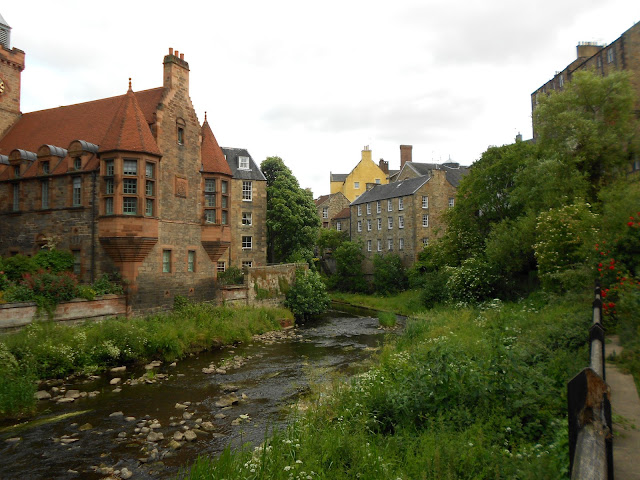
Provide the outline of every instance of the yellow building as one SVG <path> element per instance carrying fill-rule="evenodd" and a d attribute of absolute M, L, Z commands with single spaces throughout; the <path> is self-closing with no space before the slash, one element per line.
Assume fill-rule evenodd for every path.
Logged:
<path fill-rule="evenodd" d="M 367 184 L 388 184 L 387 173 L 378 165 L 376 165 L 372 159 L 372 152 L 366 145 L 362 151 L 362 157 L 360 161 L 349 174 L 330 174 L 330 194 L 341 192 L 351 202 L 367 191 Z M 387 163 L 381 160 L 381 165 L 384 167 Z"/>

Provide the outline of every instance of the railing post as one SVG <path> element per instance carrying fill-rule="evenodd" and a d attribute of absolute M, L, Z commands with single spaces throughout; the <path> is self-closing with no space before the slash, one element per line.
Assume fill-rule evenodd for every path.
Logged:
<path fill-rule="evenodd" d="M 602 302 L 599 282 L 596 282 L 594 291 L 593 320 L 589 333 L 590 355 L 590 366 L 584 369 L 568 383 L 568 409 L 570 466 L 571 478 L 578 480 L 614 480 L 613 465 L 612 424 L 609 386 L 605 383 L 605 330 L 602 324 Z"/>

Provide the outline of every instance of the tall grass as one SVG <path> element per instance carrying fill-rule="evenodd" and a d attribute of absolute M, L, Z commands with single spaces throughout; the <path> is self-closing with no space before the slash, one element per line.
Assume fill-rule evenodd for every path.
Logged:
<path fill-rule="evenodd" d="M 424 310 L 424 306 L 420 303 L 420 290 L 408 290 L 395 295 L 385 296 L 346 293 L 338 292 L 330 292 L 330 296 L 332 300 L 372 309 L 396 313 L 401 315 L 408 316 L 418 312 Z"/>
<path fill-rule="evenodd" d="M 50 322 L 36 322 L 17 333 L 0 336 L 0 416 L 14 416 L 31 411 L 34 405 L 35 379 L 54 378 L 78 372 L 93 373 L 113 366 L 130 364 L 137 361 L 152 359 L 173 361 L 193 352 L 201 351 L 218 345 L 250 340 L 251 336 L 280 328 L 280 320 L 290 320 L 294 316 L 285 308 L 232 308 L 216 307 L 206 304 L 188 304 L 172 312 L 131 319 L 118 318 L 97 323 L 93 322 L 77 326 L 67 326 Z"/>
<path fill-rule="evenodd" d="M 532 479 L 567 478 L 568 458 L 565 382 L 588 362 L 586 341 L 590 318 L 589 298 L 574 298 L 544 303 L 536 298 L 512 304 L 492 303 L 480 308 L 443 308 L 419 315 L 410 320 L 405 332 L 395 344 L 385 347 L 375 367 L 346 384 L 337 384 L 331 395 L 319 394 L 307 399 L 305 413 L 294 419 L 285 431 L 277 432 L 261 446 L 226 452 L 219 460 L 200 458 L 187 477 L 193 479 L 217 478 L 236 479 L 353 479 L 357 478 L 414 479 Z"/>

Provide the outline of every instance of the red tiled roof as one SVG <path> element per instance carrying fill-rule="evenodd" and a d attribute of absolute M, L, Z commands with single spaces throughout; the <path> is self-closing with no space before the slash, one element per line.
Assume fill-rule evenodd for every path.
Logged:
<path fill-rule="evenodd" d="M 332 219 L 341 219 L 350 218 L 350 209 L 351 208 L 347 207 L 345 208 L 332 217 Z"/>
<path fill-rule="evenodd" d="M 99 152 L 115 151 L 142 152 L 161 156 L 161 153 L 153 136 L 143 113 L 131 88 L 127 92 L 121 99 L 118 109 L 114 115 L 111 123 L 103 139 L 99 143 Z"/>
<path fill-rule="evenodd" d="M 208 172 L 222 173 L 231 176 L 232 174 L 231 170 L 219 145 L 209 125 L 205 114 L 205 120 L 202 127 L 201 159 L 203 171 Z"/>
<path fill-rule="evenodd" d="M 125 95 L 115 96 L 89 102 L 23 114 L 19 120 L 0 141 L 0 153 L 7 155 L 14 149 L 19 148 L 34 152 L 42 145 L 47 144 L 67 148 L 73 140 L 84 140 L 98 145 L 102 142 Z M 154 116 L 157 105 L 161 102 L 164 91 L 164 87 L 160 87 L 135 93 L 135 98 L 147 124 L 156 122 Z"/>

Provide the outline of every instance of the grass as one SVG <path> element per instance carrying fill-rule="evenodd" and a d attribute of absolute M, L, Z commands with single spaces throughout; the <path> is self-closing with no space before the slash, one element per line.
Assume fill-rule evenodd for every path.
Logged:
<path fill-rule="evenodd" d="M 381 311 L 391 312 L 406 316 L 425 310 L 420 301 L 420 290 L 407 290 L 396 295 L 384 296 L 345 293 L 337 292 L 330 292 L 331 299 L 335 301 L 363 307 Z"/>
<path fill-rule="evenodd" d="M 378 319 L 381 326 L 389 328 L 395 326 L 396 324 L 396 314 L 389 312 L 379 312 L 378 315 Z"/>
<path fill-rule="evenodd" d="M 616 332 L 619 336 L 620 342 L 623 347 L 622 353 L 611 360 L 623 369 L 624 372 L 632 374 L 638 391 L 640 394 L 640 315 L 637 314 L 640 310 L 640 289 L 636 288 L 622 294 L 617 307 L 617 315 L 615 319 L 605 315 L 604 324 L 605 328 L 610 332 Z"/>
<path fill-rule="evenodd" d="M 61 377 L 74 373 L 94 373 L 115 366 L 153 359 L 173 361 L 193 352 L 205 350 L 216 346 L 249 340 L 252 335 L 280 329 L 280 321 L 294 319 L 289 310 L 282 308 L 234 308 L 216 307 L 206 304 L 187 304 L 172 312 L 131 319 L 119 318 L 97 323 L 89 322 L 79 326 L 66 326 L 58 323 L 42 322 L 35 323 L 16 333 L 7 334 L 0 337 L 0 417 L 15 417 L 31 413 L 35 406 L 34 396 L 37 379 Z"/>
<path fill-rule="evenodd" d="M 303 400 L 301 411 L 284 431 L 276 431 L 259 446 L 246 446 L 235 451 L 227 450 L 219 459 L 201 458 L 182 476 L 194 480 L 215 478 L 236 479 L 345 479 L 368 478 L 410 479 L 541 479 L 568 478 L 568 451 L 566 409 L 566 381 L 588 363 L 587 342 L 591 311 L 588 297 L 557 299 L 546 302 L 533 297 L 516 303 L 504 304 L 498 301 L 479 307 L 438 308 L 409 319 L 405 331 L 396 342 L 384 348 L 373 368 L 345 383 L 336 383 L 328 395 L 321 385 L 316 392 Z"/>

